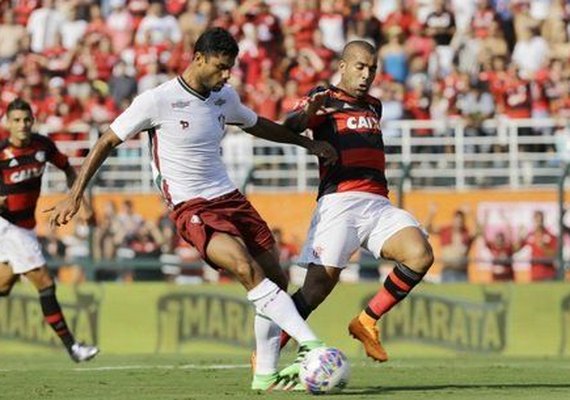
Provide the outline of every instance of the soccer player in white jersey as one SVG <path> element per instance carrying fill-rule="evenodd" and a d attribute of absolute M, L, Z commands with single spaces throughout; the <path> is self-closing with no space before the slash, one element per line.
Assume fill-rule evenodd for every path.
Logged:
<path fill-rule="evenodd" d="M 293 302 L 286 291 L 287 280 L 279 264 L 274 240 L 267 225 L 252 206 L 231 182 L 223 165 L 219 151 L 225 125 L 237 125 L 250 134 L 269 140 L 300 145 L 319 157 L 326 163 L 336 162 L 337 152 L 328 143 L 311 140 L 257 115 L 241 103 L 237 93 L 227 83 L 239 49 L 236 42 L 228 32 L 220 28 L 213 28 L 204 32 L 195 43 L 193 59 L 182 75 L 143 93 L 119 116 L 97 142 L 86 158 L 75 182 L 65 199 L 46 211 L 51 211 L 51 222 L 58 226 L 68 223 L 78 210 L 81 197 L 89 181 L 114 148 L 133 135 L 146 130 L 150 138 L 153 170 L 155 182 L 172 210 L 171 215 L 181 236 L 196 248 L 211 265 L 231 272 L 247 290 L 247 297 L 256 308 L 255 326 L 257 357 L 252 389 L 269 390 L 284 384 L 277 372 L 280 327 L 300 343 L 299 357 L 322 344 L 297 311 Z"/>

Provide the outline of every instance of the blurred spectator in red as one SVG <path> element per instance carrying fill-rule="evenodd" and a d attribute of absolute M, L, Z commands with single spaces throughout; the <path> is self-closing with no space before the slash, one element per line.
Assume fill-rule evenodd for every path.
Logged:
<path fill-rule="evenodd" d="M 260 46 L 256 26 L 251 23 L 246 23 L 243 27 L 243 31 L 244 35 L 242 39 L 239 43 L 241 53 L 240 58 L 240 66 L 244 72 L 244 84 L 250 86 L 255 86 L 260 78 L 262 70 L 264 64 L 271 63 L 268 52 L 264 47 Z"/>
<path fill-rule="evenodd" d="M 510 224 L 507 218 L 501 213 L 504 227 L 496 232 L 492 237 L 488 234 L 489 228 L 489 215 L 486 214 L 483 222 L 479 228 L 485 245 L 491 254 L 492 258 L 491 263 L 492 280 L 497 282 L 504 281 L 514 281 L 513 261 L 514 249 L 513 239 L 510 232 Z"/>
<path fill-rule="evenodd" d="M 283 34 L 279 19 L 274 15 L 272 13 L 267 4 L 263 1 L 256 1 L 253 7 L 250 8 L 246 16 L 256 27 L 256 31 L 259 43 L 268 53 L 269 57 L 274 61 L 278 58 L 281 52 L 281 44 L 283 40 Z"/>
<path fill-rule="evenodd" d="M 291 69 L 289 73 L 289 78 L 297 81 L 299 85 L 298 92 L 299 95 L 305 95 L 316 85 L 319 80 L 319 75 L 325 66 L 320 58 L 312 49 L 306 48 L 300 48 L 297 62 L 299 63 Z"/>
<path fill-rule="evenodd" d="M 299 252 L 297 247 L 291 243 L 286 242 L 283 237 L 282 230 L 279 228 L 273 228 L 272 231 L 279 253 L 279 261 L 281 265 L 286 265 L 290 264 L 293 259 L 298 256 Z"/>
<path fill-rule="evenodd" d="M 149 65 L 161 61 L 162 53 L 166 51 L 170 46 L 164 44 L 153 44 L 151 37 L 152 35 L 150 31 L 146 31 L 140 42 L 135 44 L 134 48 L 135 54 L 135 66 L 137 73 L 137 80 L 146 75 L 149 71 Z"/>
<path fill-rule="evenodd" d="M 102 36 L 92 51 L 92 59 L 94 64 L 93 75 L 89 75 L 91 80 L 102 80 L 108 82 L 112 74 L 112 69 L 117 63 L 119 59 L 116 52 L 112 46 L 112 42 L 108 36 Z"/>
<path fill-rule="evenodd" d="M 409 7 L 407 3 L 411 1 L 407 0 L 398 0 L 398 2 L 396 10 L 389 14 L 383 25 L 383 29 L 387 32 L 390 28 L 395 27 L 399 27 L 403 32 L 405 36 L 410 35 L 413 25 L 421 24 L 417 20 L 415 15 L 411 12 Z"/>
<path fill-rule="evenodd" d="M 500 93 L 502 100 L 499 104 L 504 108 L 500 111 L 509 118 L 517 119 L 518 118 L 530 118 L 532 102 L 530 84 L 528 80 L 522 77 L 522 75 L 516 66 L 511 66 L 508 70 L 506 81 Z M 528 130 L 528 128 L 524 128 L 523 129 Z"/>
<path fill-rule="evenodd" d="M 186 0 L 165 0 L 165 8 L 167 13 L 173 15 L 177 16 L 183 12 L 188 1 Z"/>
<path fill-rule="evenodd" d="M 284 90 L 284 94 L 283 98 L 281 102 L 281 114 L 279 119 L 281 119 L 289 112 L 296 108 L 298 103 L 302 98 L 303 96 L 299 95 L 298 84 L 295 80 L 288 80 L 285 85 Z"/>
<path fill-rule="evenodd" d="M 100 6 L 97 4 L 92 3 L 89 7 L 89 14 L 90 20 L 89 24 L 87 28 L 87 35 L 91 36 L 91 40 L 96 41 L 102 37 L 109 34 L 107 30 L 107 26 L 104 18 L 102 14 Z"/>
<path fill-rule="evenodd" d="M 431 55 L 435 48 L 435 43 L 433 39 L 425 33 L 426 31 L 422 24 L 418 23 L 411 24 L 410 29 L 410 36 L 405 41 L 405 46 L 407 54 L 411 57 L 419 56 L 427 64 Z M 389 27 L 386 31 L 387 33 L 390 29 Z"/>
<path fill-rule="evenodd" d="M 417 81 L 404 96 L 404 108 L 406 113 L 406 117 L 419 120 L 429 120 L 430 118 L 431 97 L 429 92 L 425 83 L 421 81 Z M 413 133 L 420 136 L 426 136 L 431 134 L 431 130 L 427 129 L 416 129 Z"/>
<path fill-rule="evenodd" d="M 187 32 L 184 32 L 181 41 L 175 44 L 174 48 L 173 48 L 167 63 L 167 68 L 169 73 L 181 74 L 190 62 L 192 58 L 194 42 L 194 39 L 191 33 Z"/>
<path fill-rule="evenodd" d="M 479 232 L 471 234 L 466 224 L 466 213 L 462 210 L 457 210 L 454 214 L 453 219 L 451 224 L 439 227 L 433 225 L 433 220 L 437 211 L 436 205 L 431 204 L 428 217 L 425 225 L 428 233 L 440 236 L 442 272 L 441 278 L 442 282 L 460 282 L 468 280 L 469 253 L 476 238 Z"/>
<path fill-rule="evenodd" d="M 555 265 L 555 261 L 558 242 L 558 238 L 545 227 L 544 220 L 544 212 L 536 210 L 533 215 L 533 220 L 534 228 L 530 233 L 525 234 L 523 229 L 520 230 L 518 240 L 514 246 L 514 251 L 517 252 L 526 246 L 530 247 L 531 281 L 539 281 L 552 280 L 556 278 L 557 271 Z"/>
<path fill-rule="evenodd" d="M 43 100 L 40 104 L 40 109 L 38 110 L 37 117 L 40 122 L 46 122 L 51 117 L 55 116 L 60 117 L 67 116 L 67 120 L 60 123 L 62 124 L 71 122 L 82 117 L 82 108 L 78 100 L 68 94 L 65 85 L 65 80 L 61 77 L 57 76 L 50 79 L 48 85 L 48 92 Z M 63 104 L 66 106 L 67 110 L 64 114 L 61 114 L 62 110 L 59 106 Z"/>
<path fill-rule="evenodd" d="M 106 131 L 109 125 L 115 118 L 118 115 L 119 111 L 112 97 L 109 96 L 109 88 L 107 83 L 103 81 L 98 80 L 92 82 L 92 87 L 91 94 L 85 105 L 85 109 L 84 120 L 94 127 L 100 132 Z"/>
<path fill-rule="evenodd" d="M 12 9 L 8 8 L 2 12 L 0 28 L 0 69 L 4 64 L 12 62 L 15 58 L 19 48 L 18 44 L 27 34 L 26 29 L 21 25 L 16 22 L 14 12 Z"/>
<path fill-rule="evenodd" d="M 72 96 L 82 100 L 86 99 L 90 95 L 91 86 L 89 79 L 89 71 L 92 70 L 91 74 L 96 74 L 95 66 L 93 60 L 90 47 L 85 41 L 81 40 L 74 49 L 70 50 L 65 77 L 68 93 Z"/>
<path fill-rule="evenodd" d="M 126 7 L 126 0 L 110 0 L 111 12 L 106 19 L 106 28 L 112 41 L 113 48 L 116 54 L 120 54 L 123 50 L 132 45 L 135 28 L 135 22 L 133 17 Z"/>
<path fill-rule="evenodd" d="M 312 43 L 313 32 L 318 28 L 318 23 L 319 17 L 314 0 L 296 0 L 294 4 L 293 12 L 285 25 L 286 31 L 294 35 L 297 48 L 310 47 Z"/>
<path fill-rule="evenodd" d="M 494 23 L 496 23 L 498 18 L 493 8 L 490 0 L 477 0 L 477 8 L 473 16 L 471 23 L 471 27 L 474 33 L 474 37 L 478 38 L 483 39 L 490 36 L 491 32 L 491 28 Z"/>
<path fill-rule="evenodd" d="M 27 25 L 27 29 L 31 36 L 31 48 L 35 53 L 40 53 L 46 48 L 53 46 L 56 36 L 59 32 L 62 25 L 66 19 L 64 14 L 56 7 L 55 0 L 43 0 L 41 7 L 31 12 Z"/>
<path fill-rule="evenodd" d="M 248 92 L 248 98 L 256 113 L 266 118 L 273 120 L 277 120 L 279 117 L 279 110 L 280 102 L 283 96 L 283 89 L 278 82 L 270 78 L 271 66 L 270 62 L 265 62 L 262 67 L 262 71 L 258 81 Z"/>
<path fill-rule="evenodd" d="M 333 64 L 336 58 L 336 53 L 324 45 L 323 38 L 323 33 L 319 30 L 315 30 L 313 37 L 313 44 L 312 49 L 316 55 L 320 58 L 323 64 L 323 68 L 319 74 L 318 79 L 328 81 L 330 80 L 335 70 L 334 64 Z"/>
<path fill-rule="evenodd" d="M 182 34 L 176 18 L 171 15 L 165 14 L 162 2 L 151 2 L 145 16 L 141 21 L 136 32 L 136 43 L 145 43 L 154 45 L 163 44 L 166 42 L 176 43 L 181 40 Z M 150 40 L 146 37 L 148 32 L 150 35 Z"/>
<path fill-rule="evenodd" d="M 13 8 L 16 18 L 16 22 L 21 25 L 26 26 L 28 22 L 30 15 L 34 10 L 40 6 L 41 0 L 18 0 Z"/>

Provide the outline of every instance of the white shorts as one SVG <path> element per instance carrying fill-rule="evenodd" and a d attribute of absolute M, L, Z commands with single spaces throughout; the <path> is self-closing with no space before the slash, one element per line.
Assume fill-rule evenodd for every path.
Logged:
<path fill-rule="evenodd" d="M 42 252 L 41 247 L 38 241 L 35 231 L 19 227 L 0 217 L 0 262 L 7 262 L 11 267 L 14 274 L 22 274 L 47 264 Z"/>
<path fill-rule="evenodd" d="M 386 197 L 362 192 L 344 192 L 325 195 L 320 199 L 314 212 L 306 241 L 298 261 L 300 265 L 307 265 L 311 264 L 342 268 L 346 267 L 351 256 L 361 247 L 368 249 L 375 257 L 379 258 L 384 244 L 392 235 L 406 227 L 418 227 L 423 233 L 427 235 L 417 220 L 408 212 L 392 205 Z"/>

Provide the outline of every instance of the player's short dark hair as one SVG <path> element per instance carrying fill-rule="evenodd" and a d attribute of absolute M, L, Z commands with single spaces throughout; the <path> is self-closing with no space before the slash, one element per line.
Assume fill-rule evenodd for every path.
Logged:
<path fill-rule="evenodd" d="M 377 52 L 377 48 L 368 42 L 364 40 L 353 40 L 346 44 L 343 49 L 341 56 L 342 59 L 346 59 L 353 50 L 357 48 L 361 50 L 365 51 L 374 56 Z"/>
<path fill-rule="evenodd" d="M 28 113 L 33 114 L 33 112 L 30 104 L 22 99 L 20 98 L 16 98 L 16 99 L 9 103 L 7 107 L 7 112 L 5 113 L 9 114 L 12 111 L 16 110 L 25 111 L 30 112 Z"/>
<path fill-rule="evenodd" d="M 238 45 L 234 37 L 226 30 L 222 28 L 217 27 L 208 29 L 201 34 L 195 44 L 194 49 L 195 53 L 199 52 L 205 56 L 218 55 L 230 56 L 235 58 L 238 54 L 239 50 Z"/>

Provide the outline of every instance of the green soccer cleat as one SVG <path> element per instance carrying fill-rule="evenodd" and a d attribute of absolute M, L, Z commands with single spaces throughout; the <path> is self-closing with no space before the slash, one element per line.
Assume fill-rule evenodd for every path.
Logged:
<path fill-rule="evenodd" d="M 318 340 L 311 341 L 307 341 L 300 344 L 295 361 L 290 365 L 285 368 L 279 372 L 279 375 L 283 377 L 289 377 L 289 379 L 298 379 L 298 374 L 299 376 L 301 362 L 302 362 L 308 352 L 316 348 L 325 347 L 325 345 L 322 341 Z"/>
<path fill-rule="evenodd" d="M 251 386 L 252 390 L 269 392 L 274 391 L 305 391 L 304 387 L 299 383 L 298 377 L 282 376 L 279 373 L 275 372 L 276 373 L 263 375 L 264 374 L 255 374 Z"/>

